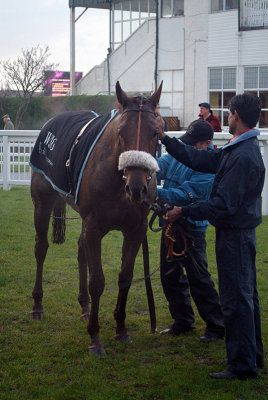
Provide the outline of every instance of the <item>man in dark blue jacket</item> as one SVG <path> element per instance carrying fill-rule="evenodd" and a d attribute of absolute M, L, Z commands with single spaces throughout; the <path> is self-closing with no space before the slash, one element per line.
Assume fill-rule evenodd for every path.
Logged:
<path fill-rule="evenodd" d="M 210 198 L 187 206 L 177 207 L 170 211 L 168 216 L 170 223 L 180 216 L 190 217 L 195 220 L 201 220 L 205 218 L 216 227 L 216 252 L 219 281 L 220 300 L 224 317 L 226 346 L 228 366 L 225 371 L 209 374 L 213 378 L 219 379 L 252 378 L 257 377 L 257 370 L 264 365 L 259 302 L 256 281 L 256 235 L 255 228 L 262 222 L 261 205 L 261 195 L 264 182 L 265 170 L 257 138 L 259 131 L 254 128 L 259 119 L 261 108 L 261 103 L 259 98 L 253 94 L 245 93 L 233 97 L 230 102 L 228 120 L 229 130 L 233 137 L 228 144 L 219 149 L 208 151 L 197 150 L 165 135 L 162 129 L 161 117 L 159 117 L 160 137 L 168 152 L 179 161 L 196 170 L 216 174 Z"/>
<path fill-rule="evenodd" d="M 195 328 L 195 320 L 194 313 L 191 303 L 190 292 L 199 312 L 206 325 L 206 332 L 199 340 L 205 342 L 210 342 L 224 337 L 224 330 L 223 317 L 220 306 L 218 294 L 208 270 L 206 251 L 206 232 L 209 221 L 194 221 L 189 219 L 193 226 L 190 232 L 193 238 L 194 245 L 191 251 L 192 257 L 183 258 L 174 256 L 172 260 L 167 260 L 168 250 L 165 243 L 165 236 L 164 231 L 161 238 L 160 265 L 160 270 L 162 286 L 169 305 L 169 309 L 174 321 L 168 329 L 163 330 L 160 334 L 167 334 L 179 335 L 186 332 L 191 331 Z M 157 160 L 160 170 L 157 174 L 158 179 L 164 180 L 163 188 L 158 188 L 157 193 L 160 200 L 177 205 L 187 205 L 199 200 L 207 200 L 210 195 L 215 175 L 195 171 L 179 162 L 167 153 Z M 204 149 L 212 145 L 213 129 L 209 123 L 202 120 L 196 120 L 190 124 L 185 134 L 179 138 L 182 142 L 200 149 Z M 184 275 L 184 267 L 186 272 Z"/>

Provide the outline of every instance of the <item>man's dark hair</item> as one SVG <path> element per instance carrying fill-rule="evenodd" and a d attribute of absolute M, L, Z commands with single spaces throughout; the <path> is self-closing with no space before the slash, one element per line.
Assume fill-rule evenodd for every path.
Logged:
<path fill-rule="evenodd" d="M 231 99 L 229 105 L 229 109 L 233 115 L 236 110 L 243 122 L 251 129 L 255 127 L 259 119 L 262 105 L 259 97 L 252 93 L 246 93 L 240 94 L 235 96 Z"/>

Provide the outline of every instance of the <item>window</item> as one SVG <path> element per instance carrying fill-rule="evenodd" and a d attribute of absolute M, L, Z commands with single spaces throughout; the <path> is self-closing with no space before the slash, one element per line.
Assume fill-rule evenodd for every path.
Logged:
<path fill-rule="evenodd" d="M 262 109 L 260 118 L 259 123 L 259 128 L 268 128 L 268 66 L 258 66 L 256 67 L 245 67 L 244 72 L 244 91 L 254 93 L 259 96 L 262 102 Z"/>
<path fill-rule="evenodd" d="M 209 69 L 209 101 L 214 114 L 219 117 L 222 125 L 221 127 L 228 126 L 228 114 L 229 112 L 228 107 L 230 99 L 236 94 L 236 68 L 219 68 L 215 69 Z"/>
<path fill-rule="evenodd" d="M 209 101 L 214 114 L 220 118 L 222 127 L 228 127 L 228 115 L 229 111 L 228 108 L 230 100 L 236 93 L 236 68 L 214 68 L 209 70 Z M 259 96 L 262 102 L 262 108 L 259 123 L 259 128 L 268 128 L 268 66 L 253 66 L 253 67 L 244 67 L 244 92 L 249 92 L 254 93 Z"/>
<path fill-rule="evenodd" d="M 112 2 L 113 8 L 112 12 L 113 16 L 113 36 L 112 41 L 113 45 L 113 49 L 119 45 L 131 35 L 141 24 L 145 20 L 151 17 L 156 15 L 156 5 L 155 0 L 120 0 L 122 1 Z"/>
<path fill-rule="evenodd" d="M 168 17 L 184 15 L 184 0 L 162 0 L 161 3 L 161 16 L 164 17 Z"/>
<path fill-rule="evenodd" d="M 212 12 L 222 11 L 227 10 L 234 9 L 238 9 L 238 0 L 212 0 L 211 3 L 211 8 Z"/>

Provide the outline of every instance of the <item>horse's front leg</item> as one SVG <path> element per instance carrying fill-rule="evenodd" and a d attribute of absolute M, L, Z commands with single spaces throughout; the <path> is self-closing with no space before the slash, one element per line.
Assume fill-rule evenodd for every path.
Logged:
<path fill-rule="evenodd" d="M 133 277 L 133 273 L 136 256 L 137 254 L 145 234 L 143 231 L 138 233 L 132 233 L 124 234 L 124 238 L 122 252 L 122 259 L 121 270 L 119 274 L 119 278 L 118 282 L 119 290 L 117 302 L 116 307 L 114 313 L 114 317 L 117 323 L 115 340 L 124 341 L 131 341 L 130 337 L 125 326 L 126 311 L 125 313 L 128 294 L 131 283 Z"/>
<path fill-rule="evenodd" d="M 101 241 L 102 237 L 95 223 L 90 218 L 86 218 L 83 222 L 83 228 L 82 232 L 83 238 L 83 243 L 87 260 L 87 263 L 89 267 L 89 292 L 91 299 L 91 308 L 89 316 L 89 321 L 87 329 L 91 337 L 91 342 L 89 347 L 89 351 L 97 355 L 105 355 L 105 351 L 100 341 L 99 334 L 99 318 L 98 318 L 100 298 L 103 292 L 105 284 L 105 280 L 101 263 Z"/>

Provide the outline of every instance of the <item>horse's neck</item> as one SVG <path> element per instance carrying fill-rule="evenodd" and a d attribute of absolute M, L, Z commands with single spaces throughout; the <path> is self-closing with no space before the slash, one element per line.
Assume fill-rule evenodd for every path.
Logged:
<path fill-rule="evenodd" d="M 102 145 L 106 152 L 108 157 L 112 155 L 117 165 L 118 163 L 118 159 L 120 154 L 119 143 L 118 137 L 117 124 L 113 123 L 114 122 L 113 120 L 111 124 L 109 127 L 105 132 L 103 136 L 103 141 Z"/>

